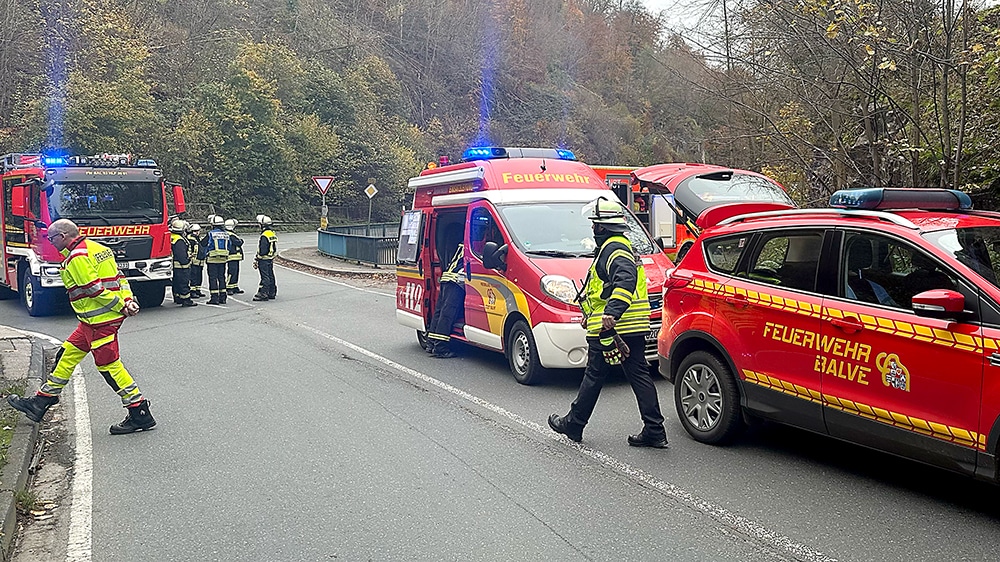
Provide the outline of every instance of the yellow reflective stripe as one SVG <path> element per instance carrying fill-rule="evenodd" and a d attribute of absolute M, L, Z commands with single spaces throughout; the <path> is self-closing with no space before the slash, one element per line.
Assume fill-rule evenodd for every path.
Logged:
<path fill-rule="evenodd" d="M 115 340 L 115 335 L 111 335 L 106 337 L 95 340 L 91 343 L 91 350 L 96 349 L 101 347 Z"/>
<path fill-rule="evenodd" d="M 610 265 L 615 259 L 622 258 L 626 258 L 630 263 L 635 263 L 635 259 L 633 254 L 625 250 L 619 250 L 614 250 L 610 255 L 607 262 Z"/>

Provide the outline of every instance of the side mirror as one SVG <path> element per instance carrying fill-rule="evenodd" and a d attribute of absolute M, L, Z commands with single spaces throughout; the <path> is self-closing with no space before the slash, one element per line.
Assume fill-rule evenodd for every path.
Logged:
<path fill-rule="evenodd" d="M 955 291 L 942 289 L 933 289 L 915 295 L 912 299 L 912 308 L 917 316 L 938 319 L 962 321 L 971 317 L 973 313 L 965 310 L 965 299 L 963 295 Z"/>
<path fill-rule="evenodd" d="M 181 214 L 185 212 L 186 207 L 184 198 L 183 189 L 181 185 L 174 185 L 172 189 L 172 193 L 174 204 L 174 210 L 176 214 Z"/>
<path fill-rule="evenodd" d="M 13 216 L 21 218 L 28 218 L 28 201 L 27 197 L 29 190 L 29 184 L 21 184 L 19 185 L 13 185 L 11 193 L 11 203 Z"/>
<path fill-rule="evenodd" d="M 506 257 L 508 250 L 508 245 L 499 246 L 494 242 L 485 242 L 483 250 L 483 263 L 486 268 L 497 270 L 506 270 Z"/>

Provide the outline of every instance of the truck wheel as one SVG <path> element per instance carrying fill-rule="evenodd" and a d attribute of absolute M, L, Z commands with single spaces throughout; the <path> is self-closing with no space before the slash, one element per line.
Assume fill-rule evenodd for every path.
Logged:
<path fill-rule="evenodd" d="M 516 381 L 525 385 L 532 385 L 540 382 L 546 371 L 540 364 L 536 344 L 532 333 L 525 320 L 519 320 L 514 323 L 507 340 L 506 353 L 513 374 Z"/>
<path fill-rule="evenodd" d="M 136 283 L 131 286 L 134 296 L 138 301 L 141 308 L 151 308 L 160 306 L 163 302 L 165 297 L 165 285 L 160 283 L 153 283 L 147 282 L 145 283 Z"/>
<path fill-rule="evenodd" d="M 42 288 L 38 278 L 30 273 L 30 270 L 25 269 L 23 273 L 20 293 L 22 302 L 29 315 L 33 317 L 48 316 L 54 314 L 56 310 L 54 290 Z"/>
<path fill-rule="evenodd" d="M 684 357 L 675 376 L 674 389 L 676 411 L 684 429 L 697 441 L 710 444 L 719 444 L 729 441 L 743 429 L 739 392 L 735 379 L 728 365 L 715 354 L 705 351 L 696 351 Z"/>

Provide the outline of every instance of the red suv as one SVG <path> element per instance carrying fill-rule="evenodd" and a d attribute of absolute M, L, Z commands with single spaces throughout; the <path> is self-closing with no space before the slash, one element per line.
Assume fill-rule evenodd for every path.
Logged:
<path fill-rule="evenodd" d="M 828 208 L 753 213 L 728 218 L 706 229 L 665 281 L 662 327 L 658 337 L 659 370 L 674 386 L 675 404 L 680 421 L 694 440 L 718 444 L 736 436 L 748 417 L 766 418 L 996 482 L 1000 426 L 1000 213 L 973 211 L 969 197 L 960 191 L 933 189 L 866 189 L 835 192 Z"/>

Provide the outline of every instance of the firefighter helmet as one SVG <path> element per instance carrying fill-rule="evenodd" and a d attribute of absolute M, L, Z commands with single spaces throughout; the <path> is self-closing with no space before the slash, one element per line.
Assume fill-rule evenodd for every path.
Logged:
<path fill-rule="evenodd" d="M 193 223 L 188 225 L 187 230 L 190 233 L 196 234 L 200 233 L 201 229 L 201 225 L 197 223 Z"/>
<path fill-rule="evenodd" d="M 187 227 L 187 223 L 181 219 L 175 219 L 171 221 L 169 228 L 170 232 L 177 233 L 183 233 Z"/>
<path fill-rule="evenodd" d="M 216 226 L 223 226 L 225 222 L 224 218 L 222 216 L 216 215 L 212 215 L 211 218 L 211 224 L 213 227 Z"/>
<path fill-rule="evenodd" d="M 620 203 L 601 197 L 585 207 L 585 211 L 589 210 L 590 214 L 589 219 L 595 224 L 599 224 L 608 230 L 615 232 L 626 232 L 628 229 L 624 207 Z"/>
<path fill-rule="evenodd" d="M 238 223 L 237 219 L 226 219 L 224 222 L 225 229 L 228 231 L 233 232 Z"/>
<path fill-rule="evenodd" d="M 256 217 L 258 224 L 263 227 L 265 226 L 269 226 L 273 223 L 269 216 L 261 214 Z"/>

